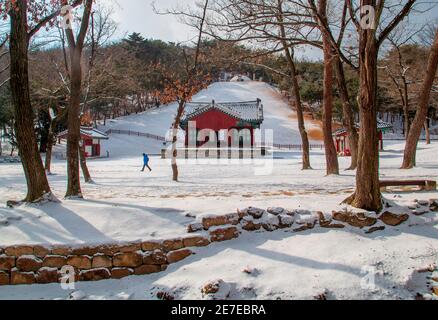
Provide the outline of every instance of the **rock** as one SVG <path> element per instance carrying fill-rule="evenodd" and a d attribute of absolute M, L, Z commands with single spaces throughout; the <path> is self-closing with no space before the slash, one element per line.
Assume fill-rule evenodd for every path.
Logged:
<path fill-rule="evenodd" d="M 224 300 L 228 298 L 230 294 L 231 290 L 231 289 L 230 285 L 224 282 L 224 281 L 220 279 L 208 283 L 204 285 L 201 291 L 203 295 L 215 300 Z"/>
<path fill-rule="evenodd" d="M 283 209 L 285 208 L 277 207 L 272 207 L 267 209 L 267 212 L 273 215 L 276 215 L 277 216 L 282 214 L 286 214 L 287 210 Z"/>
<path fill-rule="evenodd" d="M 421 206 L 429 206 L 429 201 L 425 200 L 418 200 L 417 203 Z"/>
<path fill-rule="evenodd" d="M 237 213 L 239 217 L 239 219 L 241 219 L 248 216 L 247 210 L 242 210 L 242 211 L 238 209 L 237 208 Z"/>
<path fill-rule="evenodd" d="M 95 255 L 92 260 L 92 267 L 93 269 L 106 268 L 111 268 L 112 266 L 112 261 L 111 257 L 105 256 L 107 255 L 97 254 L 99 255 Z"/>
<path fill-rule="evenodd" d="M 337 223 L 331 223 L 327 224 L 321 225 L 322 228 L 333 229 L 341 229 L 345 228 L 345 225 Z"/>
<path fill-rule="evenodd" d="M 193 233 L 203 230 L 204 228 L 202 223 L 191 223 L 193 224 L 189 224 L 187 228 L 187 232 L 189 233 Z"/>
<path fill-rule="evenodd" d="M 13 269 L 11 273 L 11 277 L 10 284 L 13 285 L 24 285 L 33 284 L 36 282 L 35 275 L 33 272 L 20 272 L 16 269 Z"/>
<path fill-rule="evenodd" d="M 347 222 L 349 217 L 349 214 L 346 212 L 335 212 L 335 210 L 332 214 L 333 219 L 337 221 L 343 222 Z"/>
<path fill-rule="evenodd" d="M 42 260 L 32 255 L 27 255 L 23 256 L 17 257 L 16 266 L 20 271 L 29 272 L 34 272 L 38 270 L 42 267 Z"/>
<path fill-rule="evenodd" d="M 113 266 L 118 267 L 137 267 L 143 264 L 143 259 L 142 255 L 136 252 L 131 252 L 133 253 L 119 253 L 113 256 Z"/>
<path fill-rule="evenodd" d="M 42 265 L 43 265 L 43 267 L 57 268 L 61 268 L 63 266 L 67 264 L 67 258 L 63 256 L 53 255 L 49 255 L 45 257 L 44 257 Z"/>
<path fill-rule="evenodd" d="M 433 294 L 437 296 L 438 296 L 438 286 L 434 286 L 432 289 Z"/>
<path fill-rule="evenodd" d="M 160 265 L 167 264 L 167 258 L 165 253 L 160 250 L 156 250 L 156 251 L 146 253 L 143 257 L 143 264 L 148 265 Z"/>
<path fill-rule="evenodd" d="M 368 227 L 372 226 L 377 223 L 377 218 L 371 217 L 369 214 L 371 213 L 357 212 L 333 212 L 333 219 L 337 221 L 345 222 L 354 227 L 362 228 L 364 227 Z"/>
<path fill-rule="evenodd" d="M 10 224 L 9 220 L 5 219 L 0 219 L 0 226 L 9 226 Z"/>
<path fill-rule="evenodd" d="M 156 295 L 159 300 L 168 301 L 173 301 L 175 299 L 174 296 L 169 293 L 162 291 L 159 292 L 158 291 Z"/>
<path fill-rule="evenodd" d="M 209 230 L 210 228 L 211 227 L 227 225 L 231 224 L 232 225 L 237 225 L 239 222 L 239 215 L 236 213 L 220 216 L 204 217 L 202 220 L 203 227 L 205 230 Z"/>
<path fill-rule="evenodd" d="M 188 257 L 194 253 L 191 250 L 187 249 L 181 249 L 183 250 L 173 251 L 168 253 L 167 256 L 167 260 L 170 264 L 178 262 Z"/>
<path fill-rule="evenodd" d="M 93 269 L 80 272 L 80 277 L 81 281 L 98 281 L 102 280 L 109 279 L 111 278 L 111 274 L 109 270 L 106 268 L 96 268 L 98 269 Z"/>
<path fill-rule="evenodd" d="M 36 282 L 40 284 L 57 283 L 59 278 L 58 272 L 58 268 L 42 268 L 37 272 L 36 277 Z"/>
<path fill-rule="evenodd" d="M 183 240 L 181 239 L 173 239 L 171 240 L 167 240 L 163 241 L 163 247 L 165 251 L 169 251 L 176 250 L 180 249 L 184 247 Z"/>
<path fill-rule="evenodd" d="M 431 200 L 430 203 L 429 207 L 431 211 L 436 212 L 438 212 L 438 200 Z"/>
<path fill-rule="evenodd" d="M 77 301 L 82 300 L 86 298 L 86 294 L 82 291 L 80 290 L 79 290 L 72 292 L 69 296 L 69 300 L 73 300 Z"/>
<path fill-rule="evenodd" d="M 290 228 L 294 224 L 295 218 L 292 216 L 285 214 L 281 214 L 277 217 L 279 218 L 280 228 Z"/>
<path fill-rule="evenodd" d="M 162 249 L 162 245 L 161 241 L 145 241 L 147 242 L 143 242 L 141 246 L 143 251 L 153 251 L 158 249 Z"/>
<path fill-rule="evenodd" d="M 256 219 L 260 219 L 265 213 L 266 211 L 262 209 L 251 207 L 250 207 L 246 209 L 247 214 L 251 215 L 252 217 Z"/>
<path fill-rule="evenodd" d="M 134 243 L 125 245 L 119 247 L 119 252 L 124 253 L 129 253 L 138 251 L 142 250 L 142 244 L 140 243 Z"/>
<path fill-rule="evenodd" d="M 305 224 L 298 228 L 292 230 L 295 232 L 300 232 L 313 229 L 315 226 L 315 224 Z"/>
<path fill-rule="evenodd" d="M 70 247 L 66 246 L 56 246 L 51 249 L 51 253 L 52 255 L 65 256 L 71 255 L 72 251 L 72 250 Z"/>
<path fill-rule="evenodd" d="M 220 228 L 210 231 L 211 242 L 220 242 L 230 240 L 238 237 L 239 233 L 237 228 L 233 226 L 233 227 L 224 228 Z"/>
<path fill-rule="evenodd" d="M 158 265 L 142 265 L 142 266 L 135 268 L 134 273 L 136 275 L 145 275 L 154 273 L 161 272 L 161 267 Z"/>
<path fill-rule="evenodd" d="M 262 219 L 262 227 L 267 231 L 271 232 L 277 230 L 280 226 L 280 222 L 279 217 L 274 215 L 268 214 L 266 214 Z"/>
<path fill-rule="evenodd" d="M 311 225 L 315 226 L 319 218 L 317 214 L 315 213 L 316 214 L 309 213 L 311 214 L 297 214 L 295 222 L 300 225 Z"/>
<path fill-rule="evenodd" d="M 386 229 L 386 227 L 384 226 L 378 226 L 376 227 L 372 227 L 368 229 L 365 233 L 367 234 L 371 234 L 378 231 L 382 231 Z"/>
<path fill-rule="evenodd" d="M 331 216 L 326 215 L 322 212 L 317 212 L 318 217 L 319 219 L 319 223 L 321 227 L 326 227 L 330 225 L 332 221 L 332 220 Z"/>
<path fill-rule="evenodd" d="M 33 250 L 33 254 L 37 257 L 40 258 L 44 258 L 46 256 L 50 254 L 50 249 L 47 248 L 43 246 L 34 246 Z"/>
<path fill-rule="evenodd" d="M 407 214 L 395 214 L 388 211 L 386 212 L 385 212 L 379 217 L 379 221 L 380 220 L 387 225 L 393 226 L 397 226 L 401 224 L 409 219 L 409 215 Z"/>
<path fill-rule="evenodd" d="M 3 271 L 0 271 L 0 286 L 9 285 L 10 283 L 10 278 L 9 274 Z"/>
<path fill-rule="evenodd" d="M 209 245 L 210 243 L 210 242 L 207 238 L 200 236 L 195 236 L 193 237 L 188 237 L 183 239 L 184 248 L 185 247 L 204 247 Z"/>
<path fill-rule="evenodd" d="M 412 211 L 413 216 L 414 215 L 417 216 L 421 216 L 429 212 L 429 210 L 424 208 L 419 208 Z"/>
<path fill-rule="evenodd" d="M 206 295 L 215 294 L 220 291 L 220 286 L 225 282 L 221 279 L 219 279 L 209 282 L 203 286 L 202 291 L 201 289 L 202 294 Z"/>
<path fill-rule="evenodd" d="M 241 223 L 242 229 L 248 231 L 255 231 L 260 230 L 261 226 L 261 224 L 257 222 L 255 222 L 254 218 L 251 216 L 247 216 L 243 218 L 240 223 Z"/>
<path fill-rule="evenodd" d="M 243 273 L 253 276 L 258 276 L 261 272 L 256 268 L 252 268 L 248 266 L 243 269 L 242 270 Z"/>
<path fill-rule="evenodd" d="M 116 279 L 121 279 L 128 276 L 132 275 L 134 272 L 134 270 L 129 268 L 113 268 L 111 271 L 111 278 Z"/>
<path fill-rule="evenodd" d="M 113 244 L 114 245 L 107 244 L 103 244 L 98 246 L 97 247 L 97 254 L 102 254 L 107 256 L 112 257 L 114 254 L 119 253 L 119 248 L 118 246 Z"/>
<path fill-rule="evenodd" d="M 71 253 L 71 255 L 81 256 L 84 255 L 89 256 L 93 256 L 99 253 L 99 247 L 85 246 L 84 247 L 72 248 Z"/>
<path fill-rule="evenodd" d="M 24 255 L 33 255 L 33 247 L 31 246 L 13 246 L 5 248 L 5 251 L 6 255 L 10 256 L 14 256 L 16 257 Z"/>
<path fill-rule="evenodd" d="M 300 215 L 304 216 L 308 215 L 312 215 L 312 212 L 308 210 L 302 209 L 296 209 L 292 212 L 296 215 Z"/>
<path fill-rule="evenodd" d="M 67 259 L 67 265 L 80 269 L 91 269 L 92 267 L 92 261 L 91 257 L 87 256 L 69 256 Z"/>
<path fill-rule="evenodd" d="M 1 255 L 0 258 L 0 271 L 9 271 L 13 268 L 15 267 L 15 257 L 8 256 L 4 255 Z"/>

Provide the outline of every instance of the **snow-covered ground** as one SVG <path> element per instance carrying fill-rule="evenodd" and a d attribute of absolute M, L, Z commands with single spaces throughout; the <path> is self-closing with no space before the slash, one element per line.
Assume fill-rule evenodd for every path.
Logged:
<path fill-rule="evenodd" d="M 276 152 L 272 161 L 272 172 L 257 176 L 253 164 L 180 164 L 180 183 L 171 182 L 171 169 L 168 162 L 157 157 L 151 159 L 152 173 L 140 173 L 143 148 L 135 145 L 138 138 L 119 135 L 110 137 L 110 146 L 119 150 L 120 154 L 109 159 L 90 160 L 88 164 L 95 183 L 83 185 L 84 200 L 64 200 L 60 203 L 7 209 L 4 204 L 10 199 L 22 199 L 25 193 L 25 181 L 20 164 L 0 164 L 0 245 L 27 244 L 74 244 L 171 238 L 186 235 L 186 225 L 204 215 L 229 213 L 250 206 L 265 208 L 270 207 L 299 208 L 328 212 L 343 208 L 340 202 L 353 191 L 355 181 L 354 172 L 341 170 L 341 176 L 325 176 L 324 154 L 320 151 L 311 152 L 311 160 L 314 170 L 301 172 L 299 152 Z M 358 229 L 346 228 L 341 230 L 319 229 L 297 233 L 282 230 L 271 233 L 244 233 L 239 239 L 196 249 L 196 255 L 169 267 L 167 271 L 158 274 L 92 283 L 80 283 L 76 285 L 88 299 L 154 299 L 157 291 L 170 291 L 178 299 L 202 299 L 201 286 L 210 281 L 222 278 L 231 288 L 231 298 L 252 299 L 310 299 L 324 292 L 332 299 L 413 299 L 417 292 L 427 292 L 426 279 L 419 275 L 412 276 L 415 269 L 424 267 L 438 260 L 438 219 L 436 213 L 429 213 L 422 217 L 412 217 L 417 225 L 406 224 L 369 235 Z M 386 151 L 381 154 L 381 178 L 428 179 L 438 180 L 438 144 L 419 144 L 418 167 L 412 170 L 400 170 L 403 148 L 403 142 L 386 142 Z M 0 287 L 0 299 L 45 299 L 68 298 L 71 292 L 62 290 L 59 285 L 41 285 Z M 157 118 L 167 119 L 172 116 L 174 109 L 169 108 L 138 115 L 138 128 L 133 130 L 162 134 Z M 272 99 L 278 106 L 271 111 L 271 125 L 286 135 L 295 136 L 294 119 L 286 117 L 291 112 L 276 99 Z M 405 206 L 413 204 L 414 200 L 438 199 L 438 192 L 400 192 L 384 194 L 387 198 Z M 66 186 L 66 162 L 56 160 L 53 164 L 53 175 L 49 177 L 55 195 L 62 199 Z M 249 100 L 257 93 L 261 93 L 263 84 L 249 83 L 258 91 L 245 93 L 245 86 L 240 91 L 233 87 L 240 99 Z M 371 267 L 376 271 L 376 288 L 371 289 L 360 284 Z M 137 121 L 134 115 L 112 123 L 123 129 Z M 341 169 L 349 167 L 349 158 L 340 158 Z M 243 273 L 244 268 L 253 269 L 252 274 Z M 279 125 L 275 125 L 276 111 Z M 140 127 L 147 122 L 147 128 Z"/>
<path fill-rule="evenodd" d="M 60 204 L 50 204 L 39 207 L 27 206 L 12 210 L 1 207 L 0 220 L 9 217 L 20 218 L 10 220 L 10 225 L 0 227 L 0 244 L 5 245 L 23 243 L 89 243 L 144 239 L 161 239 L 185 234 L 185 226 L 195 220 L 186 214 L 195 216 L 233 212 L 246 206 L 300 208 L 326 211 L 342 208 L 339 204 L 352 190 L 354 183 L 354 172 L 343 171 L 340 177 L 324 177 L 323 154 L 312 153 L 312 162 L 315 170 L 301 172 L 298 154 L 283 154 L 285 159 L 275 159 L 272 175 L 256 177 L 250 165 L 209 166 L 205 165 L 182 165 L 181 170 L 181 183 L 170 182 L 170 169 L 166 160 L 152 158 L 153 173 L 139 173 L 141 159 L 96 160 L 88 162 L 96 184 L 83 186 L 86 200 L 78 201 L 65 200 Z M 219 277 L 232 286 L 232 298 L 285 299 L 310 298 L 328 289 L 328 298 L 382 299 L 413 298 L 417 290 L 426 292 L 425 279 L 413 280 L 409 278 L 414 269 L 425 266 L 437 260 L 438 244 L 438 232 L 436 214 L 429 214 L 423 219 L 431 219 L 427 225 L 412 226 L 406 225 L 371 235 L 364 235 L 362 231 L 348 228 L 344 230 L 319 230 L 297 234 L 289 232 L 260 233 L 246 234 L 236 240 L 210 246 L 196 251 L 196 255 L 170 267 L 166 272 L 155 275 L 92 283 L 81 283 L 76 286 L 92 299 L 154 298 L 157 291 L 169 290 L 181 299 L 201 299 L 200 286 Z M 436 145 L 428 146 L 421 144 L 418 157 L 419 167 L 409 171 L 399 171 L 402 144 L 392 144 L 382 155 L 382 176 L 386 178 L 437 178 Z M 0 287 L 0 299 L 28 298 L 37 299 L 68 298 L 70 292 L 64 291 L 57 285 L 35 285 L 30 287 Z M 2 164 L 1 169 L 0 204 L 9 199 L 21 199 L 25 185 L 19 164 Z M 65 190 L 65 163 L 54 162 L 54 174 L 49 178 L 55 194 L 61 198 Z M 402 205 L 412 204 L 415 198 L 425 200 L 438 197 L 438 193 L 410 193 L 385 194 L 390 199 Z M 375 290 L 363 289 L 360 284 L 368 266 L 375 267 L 378 272 Z M 257 269 L 256 275 L 248 275 L 241 271 L 247 266 Z M 341 159 L 342 169 L 347 167 L 349 159 Z"/>

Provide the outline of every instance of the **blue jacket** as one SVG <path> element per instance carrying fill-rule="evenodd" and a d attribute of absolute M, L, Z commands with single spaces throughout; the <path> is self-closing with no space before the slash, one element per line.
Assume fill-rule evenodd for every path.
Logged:
<path fill-rule="evenodd" d="M 147 154 L 145 154 L 144 157 L 144 164 L 148 164 L 149 160 L 149 158 Z"/>

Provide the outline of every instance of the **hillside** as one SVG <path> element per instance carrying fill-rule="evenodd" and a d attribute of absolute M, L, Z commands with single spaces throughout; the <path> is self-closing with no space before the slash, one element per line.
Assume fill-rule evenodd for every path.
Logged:
<path fill-rule="evenodd" d="M 270 129 L 274 130 L 274 142 L 280 144 L 301 144 L 301 140 L 298 129 L 298 123 L 296 119 L 296 114 L 282 97 L 276 89 L 265 83 L 249 81 L 250 82 L 228 82 L 214 83 L 207 88 L 196 95 L 192 100 L 202 102 L 209 101 L 224 102 L 245 101 L 261 99 L 264 106 L 265 121 L 262 126 L 263 130 Z M 105 131 L 110 129 L 123 130 L 128 130 L 153 134 L 161 136 L 165 136 L 172 123 L 176 110 L 177 104 L 172 104 L 157 109 L 108 121 L 106 126 L 99 127 L 100 130 Z M 115 135 L 111 135 L 110 141 L 103 142 L 102 151 L 108 150 L 112 157 L 137 156 L 139 152 L 143 150 L 153 154 L 158 154 L 162 146 L 161 142 L 143 138 L 129 136 Z M 321 136 L 319 126 L 312 122 L 307 122 L 307 130 L 316 137 Z"/>

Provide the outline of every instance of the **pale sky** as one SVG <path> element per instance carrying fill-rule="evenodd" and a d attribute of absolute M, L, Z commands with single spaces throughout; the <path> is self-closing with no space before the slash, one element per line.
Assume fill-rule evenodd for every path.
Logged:
<path fill-rule="evenodd" d="M 193 6 L 196 0 L 111 0 L 105 3 L 111 3 L 115 13 L 113 18 L 119 23 L 119 28 L 117 38 L 124 38 L 128 33 L 137 32 L 141 33 L 143 37 L 175 42 L 183 42 L 192 40 L 196 35 L 193 29 L 179 22 L 175 16 L 168 16 L 158 15 L 153 11 L 152 2 L 159 9 L 163 10 L 178 7 L 182 7 Z M 419 24 L 436 19 L 438 19 L 438 6 L 432 10 L 417 16 L 413 14 L 410 20 Z M 321 53 L 319 49 L 306 47 L 305 50 L 298 50 L 297 56 L 301 58 L 306 58 L 312 60 L 321 58 Z"/>

